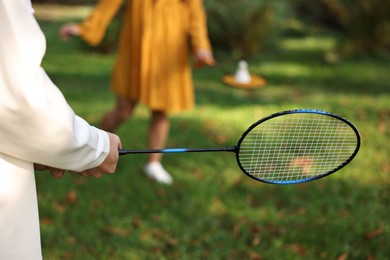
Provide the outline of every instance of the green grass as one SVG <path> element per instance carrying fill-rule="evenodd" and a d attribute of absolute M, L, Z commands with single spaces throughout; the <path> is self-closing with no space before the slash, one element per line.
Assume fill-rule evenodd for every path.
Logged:
<path fill-rule="evenodd" d="M 235 145 L 244 130 L 257 119 L 278 111 L 299 108 L 323 109 L 344 116 L 356 124 L 362 135 L 362 149 L 350 165 L 328 178 L 305 184 L 286 186 L 268 185 L 253 181 L 240 172 L 232 153 L 209 153 L 164 155 L 164 164 L 174 177 L 175 185 L 167 187 L 150 181 L 141 171 L 147 155 L 131 155 L 121 158 L 115 175 L 92 179 L 68 175 L 60 180 L 51 179 L 48 173 L 37 173 L 37 185 L 39 200 L 43 253 L 46 259 L 335 259 L 386 259 L 390 254 L 390 220 L 389 216 L 390 194 L 390 91 L 389 60 L 371 58 L 345 59 L 333 65 L 324 63 L 322 57 L 324 52 L 333 50 L 335 39 L 325 34 L 300 38 L 281 39 L 272 50 L 262 53 L 248 61 L 251 72 L 264 76 L 270 82 L 265 88 L 254 91 L 245 91 L 225 86 L 221 82 L 222 74 L 235 72 L 236 62 L 227 55 L 217 54 L 219 67 L 194 71 L 197 105 L 194 111 L 171 116 L 172 127 L 168 147 L 221 147 Z M 96 126 L 103 114 L 114 105 L 114 97 L 108 88 L 114 55 L 100 55 L 89 50 L 76 39 L 66 43 L 60 42 L 57 35 L 60 22 L 40 22 L 48 40 L 47 54 L 44 60 L 44 67 L 77 113 Z M 146 137 L 149 115 L 146 107 L 140 106 L 132 119 L 125 123 L 117 132 L 125 148 L 146 149 Z"/>

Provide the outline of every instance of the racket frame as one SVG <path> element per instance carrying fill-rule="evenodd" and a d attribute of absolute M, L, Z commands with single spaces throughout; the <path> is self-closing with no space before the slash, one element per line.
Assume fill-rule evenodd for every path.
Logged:
<path fill-rule="evenodd" d="M 242 171 L 249 177 L 255 180 L 266 183 L 271 184 L 279 184 L 283 185 L 304 183 L 322 178 L 331 174 L 345 167 L 348 163 L 352 161 L 357 154 L 359 150 L 361 145 L 361 141 L 360 134 L 358 130 L 350 121 L 343 117 L 332 113 L 320 110 L 312 109 L 297 109 L 293 110 L 288 110 L 280 112 L 275 113 L 265 117 L 259 120 L 253 124 L 243 133 L 236 146 L 236 151 L 235 149 L 237 163 Z M 356 147 L 354 151 L 348 159 L 337 167 L 329 171 L 322 174 L 311 177 L 301 179 L 297 180 L 288 180 L 290 181 L 280 180 L 274 181 L 258 178 L 250 174 L 242 165 L 240 161 L 239 154 L 241 144 L 247 135 L 251 131 L 260 124 L 271 119 L 282 116 L 290 114 L 318 114 L 332 117 L 342 121 L 351 127 L 355 134 L 357 139 L 357 143 Z"/>

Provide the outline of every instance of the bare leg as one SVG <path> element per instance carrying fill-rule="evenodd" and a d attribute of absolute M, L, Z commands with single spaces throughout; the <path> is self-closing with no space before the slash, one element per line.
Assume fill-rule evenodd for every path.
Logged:
<path fill-rule="evenodd" d="M 166 141 L 168 137 L 170 128 L 170 124 L 169 119 L 166 113 L 161 111 L 152 111 L 152 115 L 151 122 L 149 130 L 149 149 L 161 149 L 165 147 Z M 161 153 L 153 153 L 155 154 L 150 154 L 149 158 L 149 162 L 152 162 L 161 161 L 162 155 Z"/>
<path fill-rule="evenodd" d="M 164 148 L 169 132 L 170 125 L 169 120 L 165 112 L 159 111 L 152 111 L 152 116 L 149 131 L 149 149 L 160 149 Z M 163 184 L 168 184 L 168 185 L 172 183 L 172 178 L 170 174 L 164 169 L 160 162 L 162 157 L 162 153 L 152 153 L 149 157 L 149 162 L 145 165 L 144 170 L 148 176 Z"/>
<path fill-rule="evenodd" d="M 100 128 L 106 131 L 110 132 L 114 132 L 123 122 L 127 120 L 129 116 L 131 116 L 133 112 L 136 105 L 136 102 L 133 101 L 125 97 L 117 97 L 117 101 L 115 108 L 110 111 L 107 113 L 105 115 L 102 119 L 100 126 Z"/>

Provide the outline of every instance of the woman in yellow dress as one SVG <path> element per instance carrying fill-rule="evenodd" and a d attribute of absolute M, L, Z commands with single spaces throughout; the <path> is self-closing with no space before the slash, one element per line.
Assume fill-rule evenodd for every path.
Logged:
<path fill-rule="evenodd" d="M 107 131 L 115 131 L 117 127 L 131 116 L 138 102 L 150 107 L 151 113 L 151 120 L 148 137 L 149 149 L 160 149 L 164 147 L 168 136 L 170 127 L 168 114 L 192 109 L 194 105 L 194 94 L 191 70 L 189 62 L 189 52 L 193 53 L 195 63 L 199 66 L 214 64 L 211 48 L 207 33 L 206 17 L 202 0 L 128 0 L 119 40 L 118 52 L 110 86 L 117 96 L 116 106 L 103 117 L 100 127 Z M 61 37 L 65 40 L 72 35 L 79 36 L 92 46 L 100 43 L 109 24 L 125 0 L 100 0 L 90 16 L 80 24 L 66 24 L 60 30 Z M 172 178 L 160 163 L 162 154 L 150 154 L 149 160 L 144 169 L 148 176 L 162 183 L 168 184 L 172 183 Z"/>

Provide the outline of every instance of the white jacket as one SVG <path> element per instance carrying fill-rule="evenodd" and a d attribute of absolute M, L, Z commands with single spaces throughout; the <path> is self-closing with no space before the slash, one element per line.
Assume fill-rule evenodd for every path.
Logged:
<path fill-rule="evenodd" d="M 107 133 L 89 125 L 86 121 L 75 115 L 60 91 L 52 82 L 41 67 L 41 62 L 45 52 L 45 38 L 34 17 L 30 0 L 0 0 L 0 259 L 41 259 L 41 254 L 37 200 L 34 176 L 33 163 L 37 163 L 67 170 L 80 171 L 95 167 L 102 163 L 109 153 L 109 141 Z"/>

